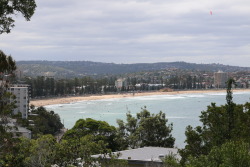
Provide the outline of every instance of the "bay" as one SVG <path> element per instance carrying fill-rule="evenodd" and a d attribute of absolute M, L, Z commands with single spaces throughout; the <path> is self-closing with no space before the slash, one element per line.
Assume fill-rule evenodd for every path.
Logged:
<path fill-rule="evenodd" d="M 200 125 L 199 117 L 202 111 L 207 109 L 207 106 L 211 104 L 211 102 L 215 102 L 218 106 L 226 104 L 226 92 L 224 93 L 200 93 L 188 94 L 166 95 L 161 95 L 145 96 L 125 98 L 106 99 L 100 100 L 94 100 L 75 102 L 75 103 L 52 105 L 45 106 L 45 109 L 52 110 L 59 115 L 65 127 L 69 129 L 73 127 L 75 123 L 78 119 L 93 118 L 93 119 L 105 121 L 112 125 L 117 126 L 116 120 L 119 119 L 126 121 L 126 113 L 131 112 L 131 114 L 135 116 L 144 106 L 152 113 L 156 114 L 160 111 L 164 112 L 168 119 L 168 123 L 173 123 L 173 128 L 172 135 L 176 138 L 175 146 L 182 149 L 185 145 L 185 128 L 189 125 L 194 127 Z M 250 91 L 246 91 L 244 92 L 237 92 L 233 94 L 233 101 L 238 104 L 243 104 L 246 102 L 250 102 Z"/>

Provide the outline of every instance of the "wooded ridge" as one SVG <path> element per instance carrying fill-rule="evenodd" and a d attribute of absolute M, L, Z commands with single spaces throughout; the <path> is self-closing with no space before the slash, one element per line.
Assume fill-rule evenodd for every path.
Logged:
<path fill-rule="evenodd" d="M 216 71 L 221 70 L 225 72 L 246 71 L 250 71 L 250 67 L 243 67 L 226 65 L 218 64 L 199 64 L 183 62 L 170 62 L 148 63 L 124 64 L 106 63 L 86 61 L 17 61 L 17 65 L 20 70 L 23 71 L 24 75 L 33 77 L 38 76 L 52 76 L 60 78 L 61 77 L 69 77 L 67 78 L 75 77 L 95 75 L 114 75 L 121 74 L 138 72 L 147 71 L 155 71 L 168 69 L 173 68 L 191 70 L 212 71 Z"/>

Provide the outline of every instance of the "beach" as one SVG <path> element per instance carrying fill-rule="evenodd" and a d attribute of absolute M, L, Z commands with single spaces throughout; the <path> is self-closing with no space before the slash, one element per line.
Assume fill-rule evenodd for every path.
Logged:
<path fill-rule="evenodd" d="M 96 95 L 90 95 L 76 96 L 58 97 L 54 98 L 36 99 L 31 99 L 30 104 L 30 105 L 34 105 L 36 107 L 44 106 L 49 105 L 60 104 L 64 104 L 81 101 L 98 100 L 104 99 L 121 98 L 133 97 L 144 96 L 162 95 L 166 95 L 185 94 L 206 93 L 214 92 L 218 92 L 218 93 L 222 92 L 226 92 L 226 89 L 210 89 L 208 90 L 188 90 L 174 91 L 168 92 L 158 91 L 142 92 L 126 93 L 114 94 L 104 95 L 100 94 Z M 233 89 L 233 92 L 246 91 L 250 91 L 250 89 Z"/>

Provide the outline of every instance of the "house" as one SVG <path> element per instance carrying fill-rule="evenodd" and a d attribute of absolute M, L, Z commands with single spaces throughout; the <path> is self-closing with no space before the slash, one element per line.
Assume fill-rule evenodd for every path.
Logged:
<path fill-rule="evenodd" d="M 17 138 L 22 136 L 23 137 L 27 137 L 25 138 L 31 139 L 32 132 L 26 128 L 24 127 L 22 127 L 17 124 L 17 120 L 15 119 L 13 119 L 9 118 L 8 121 L 8 123 L 4 125 L 7 131 L 7 132 L 11 132 L 12 133 L 14 138 Z M 1 124 L 1 119 L 0 122 Z"/>
<path fill-rule="evenodd" d="M 17 125 L 16 129 L 13 129 L 9 132 L 12 132 L 14 138 L 17 138 L 22 136 L 23 137 L 27 137 L 25 138 L 31 139 L 32 135 L 32 132 L 26 128 L 18 126 Z"/>
<path fill-rule="evenodd" d="M 178 149 L 174 148 L 153 147 L 152 147 L 142 147 L 144 148 L 140 148 L 127 150 L 117 152 L 113 152 L 114 155 L 121 155 L 117 158 L 123 160 L 127 160 L 128 162 L 129 167 L 146 167 L 148 166 L 161 167 L 163 164 L 162 160 L 165 156 L 170 155 L 176 155 L 177 160 L 178 159 L 181 159 L 180 155 L 178 153 Z M 94 155 L 91 157 L 96 158 L 101 157 L 104 155 L 100 154 L 98 155 Z"/>

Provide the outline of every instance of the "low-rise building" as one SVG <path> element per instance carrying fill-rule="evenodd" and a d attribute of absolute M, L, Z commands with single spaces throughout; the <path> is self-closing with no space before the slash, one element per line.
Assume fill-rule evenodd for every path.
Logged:
<path fill-rule="evenodd" d="M 14 138 L 23 137 L 25 137 L 31 139 L 32 135 L 32 132 L 26 128 L 25 127 L 21 127 L 21 126 L 17 124 L 17 120 L 15 119 L 8 118 L 8 123 L 2 125 L 5 127 L 5 128 L 7 132 L 11 132 L 12 133 Z M 1 121 L 0 119 L 0 123 L 1 125 Z"/>
<path fill-rule="evenodd" d="M 119 156 L 118 159 L 125 160 L 129 161 L 128 162 L 128 166 L 131 167 L 142 167 L 151 166 L 158 167 L 162 167 L 163 163 L 163 159 L 168 155 L 175 155 L 177 159 L 181 159 L 180 155 L 178 153 L 178 149 L 174 148 L 153 147 L 152 147 L 142 147 L 144 148 L 140 148 L 127 150 L 111 153 L 114 155 L 118 155 Z M 96 158 L 101 157 L 104 155 L 100 154 L 98 155 L 94 155 L 91 157 Z"/>

